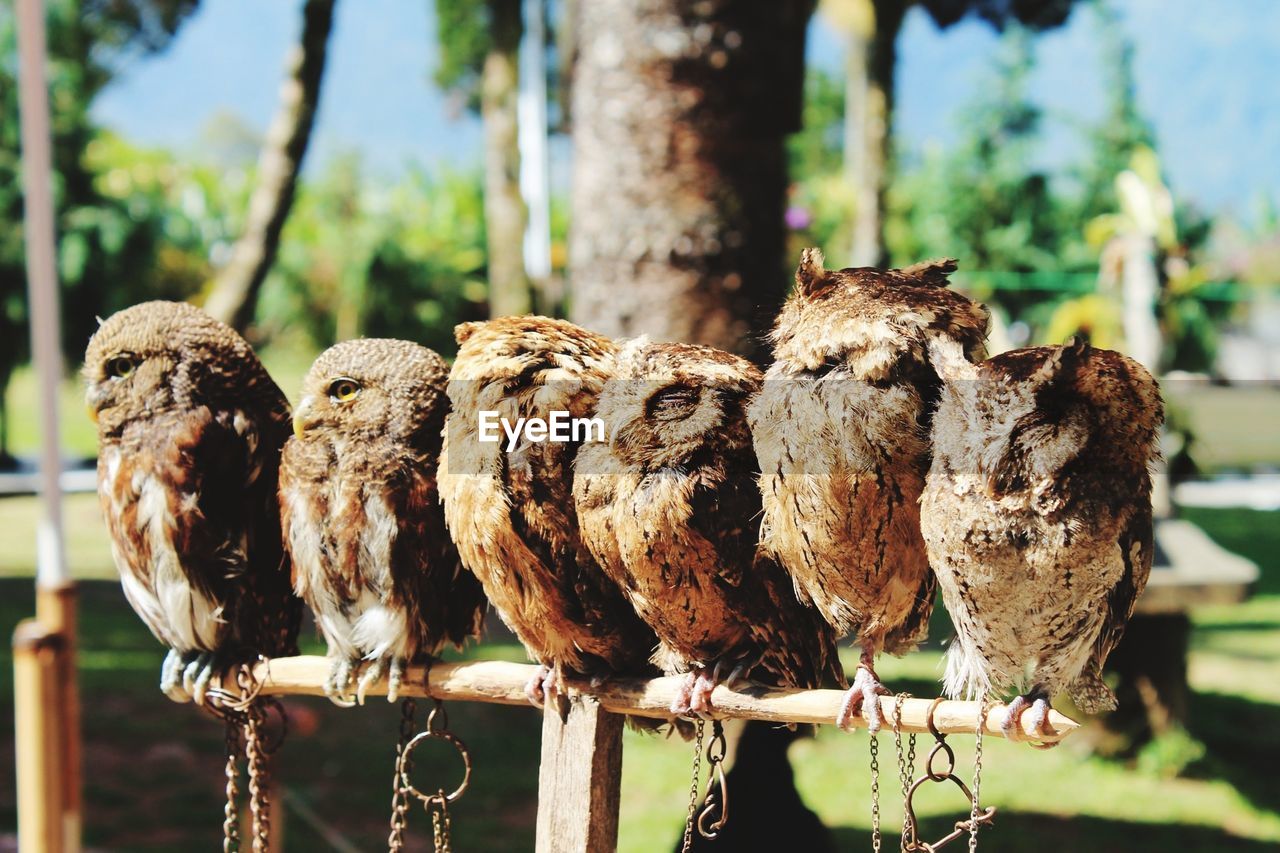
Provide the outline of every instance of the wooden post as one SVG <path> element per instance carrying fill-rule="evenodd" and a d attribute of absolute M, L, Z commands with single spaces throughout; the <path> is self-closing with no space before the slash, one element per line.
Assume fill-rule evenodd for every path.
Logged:
<path fill-rule="evenodd" d="M 50 725 L 56 725 L 59 748 L 59 802 L 62 812 L 63 849 L 68 853 L 79 853 L 82 825 L 82 793 L 80 708 L 77 677 L 75 632 L 77 609 L 77 588 L 73 581 L 54 587 L 38 587 L 36 597 L 36 618 L 46 630 L 58 634 L 60 639 L 55 672 L 56 701 L 43 711 L 51 720 Z"/>
<path fill-rule="evenodd" d="M 568 701 L 568 713 L 564 718 L 550 703 L 544 714 L 536 830 L 536 853 L 595 853 L 615 850 L 617 845 L 622 759 L 622 730 L 624 717 L 605 711 L 594 697 L 578 694 Z"/>
<path fill-rule="evenodd" d="M 57 714 L 50 712 L 57 707 L 59 662 L 64 643 L 64 637 L 33 618 L 18 624 L 13 639 L 14 663 L 15 740 L 17 766 L 19 853 L 63 853 L 62 752 L 60 745 L 61 726 Z"/>

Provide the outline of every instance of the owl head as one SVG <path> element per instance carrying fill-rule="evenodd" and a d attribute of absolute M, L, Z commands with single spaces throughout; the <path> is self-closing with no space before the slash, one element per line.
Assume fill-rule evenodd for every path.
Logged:
<path fill-rule="evenodd" d="M 102 435 L 114 434 L 131 421 L 173 411 L 185 411 L 200 405 L 219 410 L 257 401 L 268 410 L 284 409 L 284 398 L 249 345 L 237 332 L 191 305 L 181 302 L 151 301 L 120 311 L 102 323 L 87 346 L 83 370 L 87 406 Z"/>
<path fill-rule="evenodd" d="M 389 339 L 360 339 L 339 343 L 319 355 L 303 381 L 302 395 L 294 412 L 294 430 L 297 440 L 323 440 L 339 436 L 369 439 L 382 438 L 409 440 L 419 436 L 439 436 L 449 404 L 444 392 L 448 368 L 438 353 L 412 342 Z"/>
<path fill-rule="evenodd" d="M 696 467 L 712 454 L 751 446 L 744 410 L 748 400 L 759 388 L 763 376 L 748 360 L 710 347 L 673 343 L 652 343 L 642 338 L 624 344 L 618 358 L 615 375 L 605 386 L 595 413 L 602 420 L 614 453 L 624 463 L 646 469 L 680 466 Z"/>
<path fill-rule="evenodd" d="M 795 288 L 779 315 L 771 334 L 777 362 L 786 373 L 816 373 L 839 367 L 856 379 L 875 381 L 888 379 L 904 361 L 923 366 L 927 363 L 926 337 L 940 334 L 957 339 L 972 358 L 981 359 L 989 315 L 984 307 L 948 289 L 948 275 L 957 268 L 953 259 L 931 261 L 896 270 L 855 268 L 832 271 L 824 269 L 822 252 L 813 248 L 804 250 L 795 278 Z"/>
<path fill-rule="evenodd" d="M 611 368 L 616 346 L 610 339 L 563 320 L 531 315 L 460 324 L 454 329 L 459 351 L 451 376 L 453 380 L 507 381 L 513 390 L 535 383 L 575 383 L 585 378 L 602 376 Z"/>

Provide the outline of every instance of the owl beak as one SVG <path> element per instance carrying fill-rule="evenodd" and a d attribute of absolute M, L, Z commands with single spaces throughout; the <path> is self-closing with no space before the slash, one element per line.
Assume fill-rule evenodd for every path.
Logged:
<path fill-rule="evenodd" d="M 310 396 L 306 396 L 299 403 L 293 414 L 292 422 L 294 435 L 300 440 L 302 440 L 307 429 L 312 424 L 312 408 L 315 400 Z"/>
<path fill-rule="evenodd" d="M 88 416 L 92 422 L 96 425 L 99 420 L 100 409 L 105 400 L 105 394 L 101 392 L 98 388 L 91 386 L 86 393 L 85 405 Z"/>

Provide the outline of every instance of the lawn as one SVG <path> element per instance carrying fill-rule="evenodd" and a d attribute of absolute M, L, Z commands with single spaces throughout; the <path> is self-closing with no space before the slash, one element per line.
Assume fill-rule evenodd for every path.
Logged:
<path fill-rule="evenodd" d="M 1205 509 L 1186 513 L 1225 545 L 1258 561 L 1265 571 L 1257 595 L 1245 605 L 1197 612 L 1190 673 L 1195 690 L 1190 731 L 1208 750 L 1183 778 L 1085 756 L 1069 745 L 1046 753 L 988 738 L 982 785 L 984 801 L 1001 808 L 996 825 L 982 836 L 983 850 L 1158 850 L 1274 850 L 1280 842 L 1280 790 L 1272 773 L 1280 760 L 1280 529 L 1273 513 Z M 218 724 L 189 707 L 173 706 L 154 689 L 161 650 L 129 610 L 115 582 L 83 583 L 81 613 L 88 845 L 111 850 L 209 849 L 217 844 L 221 816 L 221 733 Z M 379 700 L 363 710 L 338 710 L 322 700 L 290 700 L 292 728 L 279 768 L 286 799 L 288 850 L 331 850 L 322 833 L 337 831 L 361 851 L 385 845 L 391 757 L 399 712 Z M 474 786 L 452 812 L 458 850 L 531 850 L 536 798 L 539 720 L 533 710 L 457 703 L 451 709 L 452 726 L 474 751 Z M 683 742 L 626 733 L 620 850 L 637 852 L 672 849 L 679 834 L 687 790 L 690 750 Z M 807 803 L 836 831 L 841 850 L 869 847 L 867 736 L 824 728 L 815 739 L 800 741 L 790 750 L 798 786 Z M 79 577 L 100 578 L 111 573 L 92 495 L 69 501 L 70 563 Z M 0 626 L 9 629 L 32 609 L 30 554 L 18 546 L 0 555 Z M 945 616 L 926 651 L 884 663 L 882 674 L 893 687 L 934 696 Z M 936 831 L 963 808 L 956 792 L 930 791 L 919 808 Z M 892 739 L 881 737 L 884 807 L 889 836 L 900 814 L 894 795 Z M 27 531 L 35 512 L 31 499 L 0 500 L 0 526 Z M 11 728 L 11 669 L 6 647 L 0 668 L 0 724 Z M 12 776 L 0 780 L 0 828 L 15 825 Z M 508 641 L 471 649 L 470 656 L 521 658 L 519 650 Z M 455 774 L 444 755 L 421 763 L 423 780 Z M 954 737 L 962 776 L 971 768 L 971 739 Z M 413 812 L 410 827 L 420 846 L 430 825 L 425 813 Z M 12 742 L 0 743 L 0 761 L 12 762 Z"/>

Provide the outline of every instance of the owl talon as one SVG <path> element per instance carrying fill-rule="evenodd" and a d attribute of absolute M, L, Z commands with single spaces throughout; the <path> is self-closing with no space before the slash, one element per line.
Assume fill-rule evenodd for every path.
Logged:
<path fill-rule="evenodd" d="M 194 681 L 191 691 L 191 697 L 193 702 L 198 705 L 203 705 L 208 688 L 219 669 L 211 655 L 205 666 L 201 668 Z"/>
<path fill-rule="evenodd" d="M 714 709 L 711 696 L 717 685 L 717 677 L 714 672 L 709 674 L 706 670 L 702 670 L 697 675 L 693 685 L 690 708 L 693 713 L 704 719 L 710 719 Z"/>
<path fill-rule="evenodd" d="M 542 689 L 545 701 L 559 707 L 562 687 L 560 676 L 558 671 L 558 667 L 552 667 L 542 682 Z"/>
<path fill-rule="evenodd" d="M 194 699 L 196 692 L 196 685 L 204 671 L 212 665 L 212 654 L 208 652 L 199 652 L 194 657 L 189 659 L 182 673 L 182 685 L 187 694 Z M 203 696 L 203 689 L 200 694 Z"/>
<path fill-rule="evenodd" d="M 384 671 L 384 662 L 380 657 L 369 662 L 361 674 L 357 684 L 356 697 L 357 704 L 363 707 L 367 695 L 367 691 L 382 678 Z"/>
<path fill-rule="evenodd" d="M 399 696 L 399 690 L 403 681 L 403 677 L 406 666 L 406 660 L 396 657 L 391 659 L 389 667 L 388 678 L 387 699 L 389 703 L 397 703 Z"/>
<path fill-rule="evenodd" d="M 855 717 L 864 713 L 868 723 L 868 731 L 873 734 L 879 731 L 883 721 L 878 696 L 889 695 L 890 691 L 881 683 L 872 669 L 864 664 L 859 666 L 852 685 L 846 693 L 836 720 L 836 725 L 843 730 L 849 730 Z"/>
<path fill-rule="evenodd" d="M 544 682 L 551 670 L 545 665 L 539 665 L 525 685 L 525 694 L 531 704 L 540 709 L 544 707 L 545 696 L 544 689 Z"/>
<path fill-rule="evenodd" d="M 1048 716 L 1051 706 L 1047 698 L 1041 694 L 1034 693 L 1017 696 L 1007 707 L 1005 717 L 1000 726 L 1008 740 L 1026 740 L 1025 729 L 1021 724 L 1021 716 L 1029 708 L 1031 712 L 1030 730 L 1040 737 L 1047 737 L 1050 733 L 1047 726 Z"/>
<path fill-rule="evenodd" d="M 179 703 L 185 703 L 191 701 L 191 696 L 182 685 L 182 674 L 187 662 L 183 654 L 174 649 L 170 649 L 162 665 L 161 672 L 160 688 L 163 694 L 173 701 Z"/>
<path fill-rule="evenodd" d="M 324 685 L 324 692 L 331 702 L 339 707 L 349 708 L 355 705 L 356 701 L 344 692 L 350 687 L 352 675 L 353 662 L 346 659 L 339 659 L 333 664 L 329 676 Z"/>
<path fill-rule="evenodd" d="M 696 672 L 691 671 L 683 676 L 670 706 L 671 713 L 677 717 L 688 717 L 691 713 L 692 694 L 697 676 Z"/>

